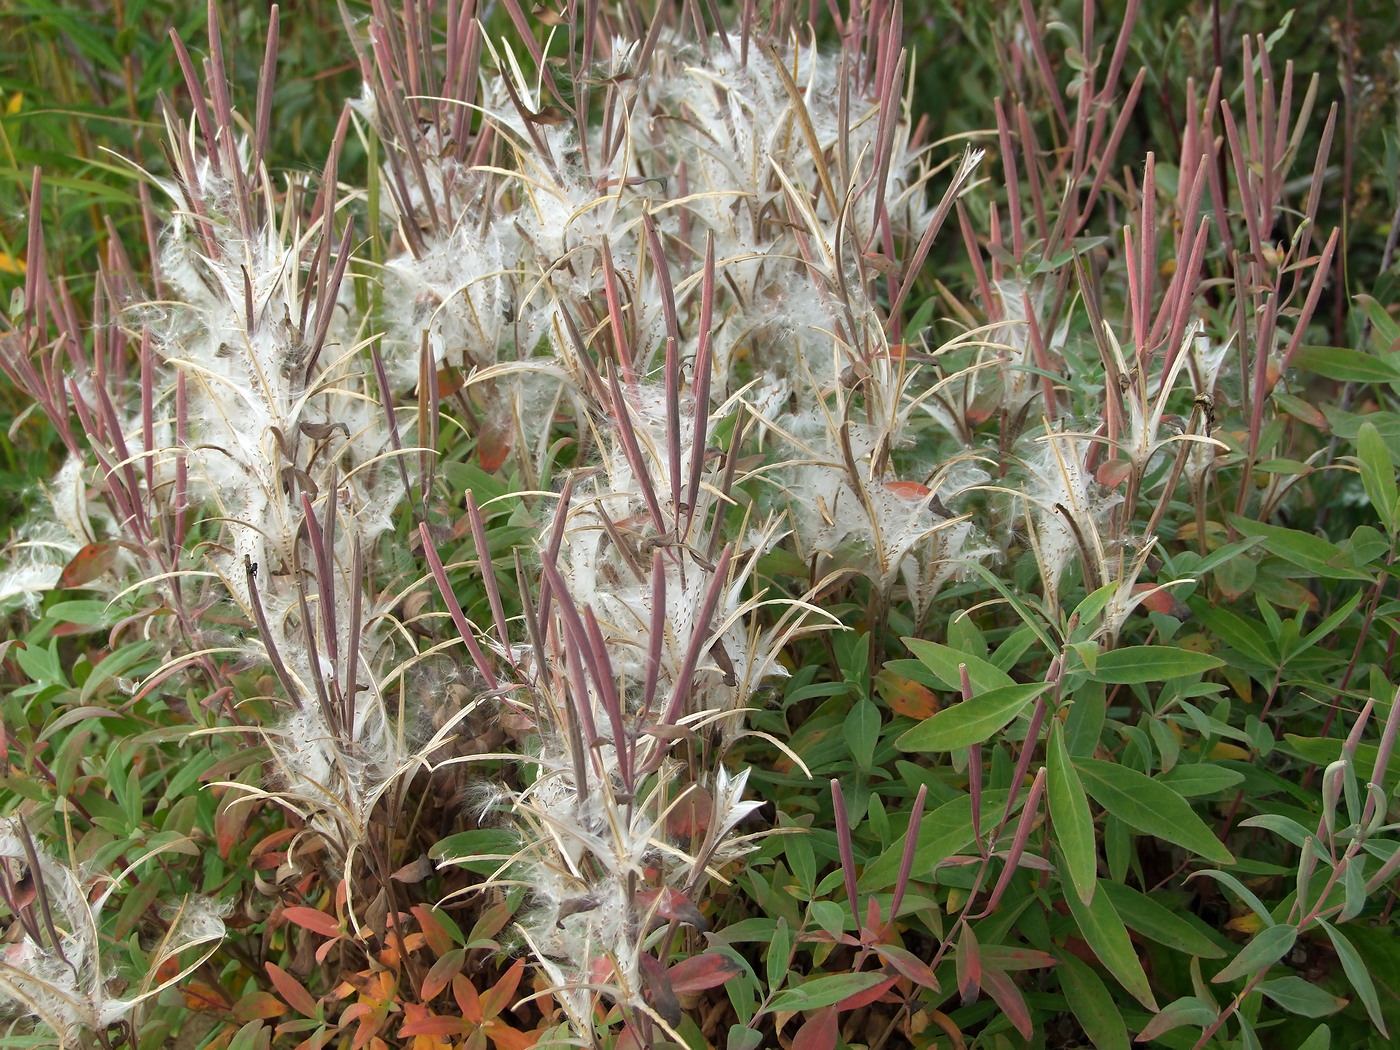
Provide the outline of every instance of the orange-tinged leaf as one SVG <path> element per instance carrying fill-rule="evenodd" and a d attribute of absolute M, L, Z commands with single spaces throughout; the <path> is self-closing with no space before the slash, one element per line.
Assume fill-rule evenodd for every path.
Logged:
<path fill-rule="evenodd" d="M 482 1022 L 483 1016 L 480 997 L 474 984 L 465 976 L 458 974 L 451 979 L 454 997 L 463 1017 L 477 1024 Z"/>
<path fill-rule="evenodd" d="M 280 1016 L 288 1011 L 288 1007 L 273 994 L 263 991 L 255 991 L 246 995 L 233 1005 L 232 1012 L 235 1020 L 245 1024 L 252 1021 Z"/>
<path fill-rule="evenodd" d="M 219 989 L 204 983 L 194 982 L 180 989 L 186 1009 L 196 1012 L 223 1011 L 230 1009 L 227 996 Z"/>
<path fill-rule="evenodd" d="M 289 842 L 299 831 L 295 828 L 284 828 L 266 836 L 255 845 L 250 852 L 250 859 L 255 861 L 264 854 L 274 851 Z"/>
<path fill-rule="evenodd" d="M 435 955 L 440 957 L 450 951 L 454 947 L 452 939 L 445 928 L 437 920 L 433 915 L 430 909 L 422 905 L 416 905 L 411 908 L 411 912 L 418 921 L 420 929 L 426 938 L 428 945 Z"/>
<path fill-rule="evenodd" d="M 446 398 L 462 389 L 466 381 L 465 373 L 459 368 L 450 366 L 437 371 L 438 398 Z"/>
<path fill-rule="evenodd" d="M 341 934 L 340 925 L 335 918 L 315 908 L 297 906 L 286 908 L 282 913 L 287 921 L 327 937 L 335 938 Z"/>
<path fill-rule="evenodd" d="M 308 1018 L 315 1018 L 317 1014 L 317 1003 L 315 999 L 299 980 L 275 964 L 268 962 L 265 967 L 278 994 L 293 1008 Z"/>
<path fill-rule="evenodd" d="M 493 1018 L 511 1004 L 521 979 L 524 973 L 525 963 L 523 958 L 516 960 L 494 987 L 481 994 L 481 1007 L 484 1018 L 489 1019 Z"/>
<path fill-rule="evenodd" d="M 245 797 L 241 793 L 227 792 L 219 803 L 215 818 L 215 834 L 218 851 L 223 859 L 228 860 L 235 843 L 242 833 L 254 810 L 253 806 L 241 803 Z"/>
<path fill-rule="evenodd" d="M 917 482 L 897 480 L 884 482 L 884 488 L 890 493 L 907 502 L 918 502 L 928 497 L 931 491 L 928 486 Z"/>
<path fill-rule="evenodd" d="M 59 586 L 64 589 L 81 587 L 98 579 L 109 571 L 114 564 L 119 547 L 115 544 L 107 542 L 97 542 L 88 544 L 81 548 L 64 569 L 59 580 Z"/>
<path fill-rule="evenodd" d="M 921 721 L 938 712 L 942 708 L 935 694 L 923 685 L 885 668 L 876 675 L 875 686 L 880 696 L 895 714 Z"/>
<path fill-rule="evenodd" d="M 499 1021 L 494 1020 L 486 1023 L 483 1027 L 485 1032 L 499 1050 L 529 1050 L 537 1045 L 539 1038 L 539 1033 L 535 1032 L 529 1033 L 519 1031 Z"/>

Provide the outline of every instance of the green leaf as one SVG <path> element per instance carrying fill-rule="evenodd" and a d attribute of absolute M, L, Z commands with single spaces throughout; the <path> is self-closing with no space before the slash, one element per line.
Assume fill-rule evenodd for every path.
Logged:
<path fill-rule="evenodd" d="M 1242 773 L 1210 762 L 1177 764 L 1170 772 L 1159 777 L 1159 781 L 1184 797 L 1193 797 L 1217 794 L 1235 786 L 1245 779 Z"/>
<path fill-rule="evenodd" d="M 1064 859 L 1070 883 L 1082 902 L 1088 904 L 1096 888 L 1097 846 L 1093 822 L 1084 788 L 1072 763 L 1065 744 L 1063 728 L 1057 720 L 1052 726 L 1047 755 L 1047 780 L 1048 802 L 1057 842 Z"/>
<path fill-rule="evenodd" d="M 831 1005 L 882 982 L 886 979 L 884 974 L 877 972 L 832 974 L 810 980 L 797 987 L 791 987 L 774 996 L 769 1006 L 770 1012 L 809 1010 Z"/>
<path fill-rule="evenodd" d="M 1212 655 L 1174 647 L 1156 645 L 1124 647 L 1100 654 L 1093 678 L 1109 684 L 1134 684 L 1163 681 L 1202 674 L 1224 665 L 1224 660 Z"/>
<path fill-rule="evenodd" d="M 1219 1009 L 1205 999 L 1193 995 L 1177 999 L 1159 1012 L 1137 1035 L 1137 1042 L 1146 1042 L 1157 1039 L 1161 1035 L 1178 1027 L 1189 1026 L 1202 1028 L 1213 1023 L 1219 1015 Z"/>
<path fill-rule="evenodd" d="M 896 746 L 905 751 L 953 751 L 985 741 L 1012 721 L 1030 702 L 1047 688 L 1047 683 L 1014 684 L 993 689 L 942 710 L 913 727 L 896 740 Z"/>
<path fill-rule="evenodd" d="M 1342 548 L 1318 536 L 1297 530 L 1256 522 L 1238 515 L 1228 514 L 1228 519 L 1231 525 L 1243 535 L 1260 537 L 1267 551 L 1320 577 L 1334 579 L 1369 580 L 1370 575 L 1348 564 Z"/>
<path fill-rule="evenodd" d="M 1387 1039 L 1388 1033 L 1376 988 L 1369 969 L 1349 939 L 1327 920 L 1317 919 L 1326 932 L 1341 963 L 1345 974 L 1353 989 L 1361 1000 L 1372 1022 Z"/>
<path fill-rule="evenodd" d="M 1232 864 L 1234 858 L 1187 802 L 1169 786 L 1142 773 L 1120 764 L 1082 757 L 1075 762 L 1087 792 L 1109 812 L 1137 831 L 1174 843 L 1221 864 Z"/>
<path fill-rule="evenodd" d="M 1302 369 L 1327 378 L 1344 382 L 1372 383 L 1377 382 L 1385 383 L 1400 380 L 1400 370 L 1391 358 L 1343 347 L 1313 346 L 1301 346 L 1293 355 L 1292 364 Z"/>
<path fill-rule="evenodd" d="M 951 856 L 966 848 L 976 838 L 972 824 L 970 796 L 964 794 L 925 814 L 920 823 L 914 860 L 914 871 L 928 872 Z M 898 837 L 879 857 L 865 868 L 858 881 L 858 888 L 865 893 L 882 892 L 892 887 L 898 876 L 908 832 Z M 1007 793 L 1004 789 L 985 792 L 982 799 L 982 814 L 998 812 L 1006 805 Z"/>
<path fill-rule="evenodd" d="M 1159 903 L 1150 896 L 1120 883 L 1105 881 L 1103 890 L 1126 925 L 1145 937 L 1190 956 L 1205 958 L 1223 958 L 1227 953 L 1201 929 L 1194 925 L 1187 919 Z"/>
<path fill-rule="evenodd" d="M 95 667 L 84 683 L 80 695 L 80 703 L 86 704 L 96 692 L 101 685 L 135 666 L 149 651 L 154 643 L 148 642 L 138 642 L 121 648 L 102 659 Z"/>
<path fill-rule="evenodd" d="M 1284 1009 L 1292 1013 L 1311 1018 L 1326 1016 L 1336 1012 L 1344 1007 L 1347 1001 L 1331 994 L 1298 976 L 1287 976 L 1261 982 L 1257 987 L 1258 991 Z"/>
<path fill-rule="evenodd" d="M 904 638 L 904 642 L 924 666 L 934 673 L 945 689 L 960 693 L 961 687 L 960 666 L 966 666 L 969 679 L 975 692 L 984 692 L 1013 685 L 1013 681 L 1007 673 L 985 660 L 940 644 L 913 638 Z"/>
<path fill-rule="evenodd" d="M 1374 296 L 1366 294 L 1358 294 L 1355 298 L 1356 302 L 1361 305 L 1373 327 L 1373 337 L 1389 358 L 1393 356 L 1393 352 L 1400 349 L 1400 326 L 1387 309 L 1386 305 Z"/>
<path fill-rule="evenodd" d="M 1275 926 L 1275 920 L 1269 910 L 1259 898 L 1232 874 L 1217 870 L 1205 870 L 1195 873 L 1200 876 L 1210 877 L 1227 886 L 1237 894 L 1240 898 L 1266 926 Z"/>
<path fill-rule="evenodd" d="M 429 849 L 429 858 L 447 864 L 453 864 L 485 874 L 493 874 L 522 848 L 518 833 L 507 829 L 489 828 L 456 833 L 440 840 Z"/>
<path fill-rule="evenodd" d="M 1224 983 L 1253 974 L 1274 964 L 1293 947 L 1298 935 L 1297 926 L 1290 924 L 1276 924 L 1261 931 L 1224 967 L 1211 979 L 1213 983 Z"/>
<path fill-rule="evenodd" d="M 766 971 L 768 986 L 771 990 L 781 988 L 787 978 L 789 965 L 791 961 L 791 932 L 785 918 L 780 917 L 772 935 L 766 955 Z"/>
<path fill-rule="evenodd" d="M 227 1050 L 259 1050 L 268 1045 L 270 1030 L 266 1028 L 262 1020 L 252 1020 L 243 1025 L 228 1044 Z"/>
<path fill-rule="evenodd" d="M 1131 995 L 1149 1010 L 1156 1011 L 1157 1007 L 1149 982 L 1123 923 L 1104 892 L 1096 892 L 1087 905 L 1077 894 L 1069 894 L 1065 898 L 1082 937 L 1107 969 Z M 1104 884 L 1101 880 L 1098 890 L 1102 891 Z"/>
<path fill-rule="evenodd" d="M 1093 969 L 1066 951 L 1060 956 L 1057 970 L 1067 1002 L 1092 1046 L 1100 1050 L 1128 1050 L 1130 1045 L 1124 1020 L 1105 984 Z"/>
<path fill-rule="evenodd" d="M 1235 665 L 1240 663 L 1239 656 L 1262 668 L 1274 669 L 1280 665 L 1281 659 L 1260 626 L 1227 609 L 1212 606 L 1199 598 L 1191 602 L 1192 610 L 1199 620 L 1235 651 Z"/>
<path fill-rule="evenodd" d="M 881 718 L 878 708 L 871 700 L 862 698 L 852 707 L 845 720 L 844 727 L 851 753 L 859 769 L 868 770 L 872 767 L 874 751 L 878 740 L 881 723 Z"/>
<path fill-rule="evenodd" d="M 1397 485 L 1393 460 L 1385 443 L 1373 423 L 1364 422 L 1359 430 L 1357 442 L 1361 476 L 1368 498 L 1388 531 L 1395 532 L 1397 525 L 1396 513 L 1400 495 L 1400 489 Z"/>

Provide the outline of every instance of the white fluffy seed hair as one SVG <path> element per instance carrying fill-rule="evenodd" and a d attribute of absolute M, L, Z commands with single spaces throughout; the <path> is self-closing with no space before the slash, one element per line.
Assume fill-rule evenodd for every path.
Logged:
<path fill-rule="evenodd" d="M 47 1025 L 62 1039 L 81 1039 L 81 1031 L 101 1030 L 127 1017 L 142 1002 L 170 983 L 145 988 L 132 998 L 118 999 L 108 993 L 107 986 L 112 973 L 102 959 L 99 923 L 104 904 L 117 887 L 114 879 L 94 879 L 54 858 L 42 845 L 29 838 L 17 819 L 0 818 L 0 860 L 28 865 L 31 847 L 38 870 L 28 873 L 47 895 L 59 941 L 55 944 L 39 943 L 26 934 L 0 950 L 0 1004 Z M 191 897 L 177 909 L 166 910 L 172 925 L 151 963 L 152 973 L 161 962 L 190 947 L 215 943 L 224 936 L 224 908 L 207 898 Z M 94 884 L 106 883 L 94 893 Z"/>

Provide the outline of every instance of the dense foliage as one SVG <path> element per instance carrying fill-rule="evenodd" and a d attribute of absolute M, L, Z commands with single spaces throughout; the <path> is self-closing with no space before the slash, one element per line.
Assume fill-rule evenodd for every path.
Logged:
<path fill-rule="evenodd" d="M 0 994 L 7 1046 L 254 1048 L 762 1048 L 1385 1047 L 1400 1023 L 1400 950 L 1390 920 L 1400 856 L 1396 801 L 1400 367 L 1394 257 L 1400 222 L 1400 53 L 1363 47 L 1388 32 L 1386 4 L 1256 25 L 1214 6 L 863 5 L 851 10 L 699 4 L 372 3 L 186 14 L 173 2 L 87 8 L 22 0 L 0 12 L 0 263 L 5 562 L 0 569 Z"/>

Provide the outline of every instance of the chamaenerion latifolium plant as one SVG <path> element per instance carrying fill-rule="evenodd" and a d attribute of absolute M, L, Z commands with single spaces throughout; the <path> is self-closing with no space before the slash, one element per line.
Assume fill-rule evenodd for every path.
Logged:
<path fill-rule="evenodd" d="M 1388 592 L 1397 526 L 1393 286 L 1359 302 L 1350 348 L 1324 345 L 1322 303 L 1343 235 L 1325 226 L 1336 114 L 1272 56 L 1284 33 L 1207 47 L 1199 33 L 1158 71 L 1172 134 L 1148 141 L 1140 5 L 1105 26 L 1095 12 L 949 14 L 1000 80 L 979 132 L 936 139 L 938 121 L 918 116 L 903 10 L 881 0 L 823 12 L 677 2 L 524 9 L 516 2 L 344 6 L 340 12 L 363 89 L 340 108 L 320 171 L 291 170 L 272 155 L 301 13 L 269 15 L 259 65 L 213 0 L 203 54 L 174 35 L 157 152 L 124 161 L 142 204 L 131 241 L 109 226 L 90 299 L 46 264 L 45 172 L 26 175 L 25 275 L 0 339 L 0 366 L 67 456 L 9 542 L 0 598 L 17 630 L 5 642 L 0 900 L 14 918 L 0 953 L 0 993 L 20 1019 L 4 1045 L 268 1047 L 911 1047 L 1308 1045 L 1383 1038 L 1397 1019 L 1382 997 L 1400 953 L 1384 931 L 1398 865 L 1389 761 L 1399 725 Z M 1329 503 L 1369 513 L 1336 542 L 1299 524 Z M 1344 385 L 1334 407 L 1307 402 L 1327 382 Z M 247 105 L 234 86 L 245 65 L 257 74 Z"/>

